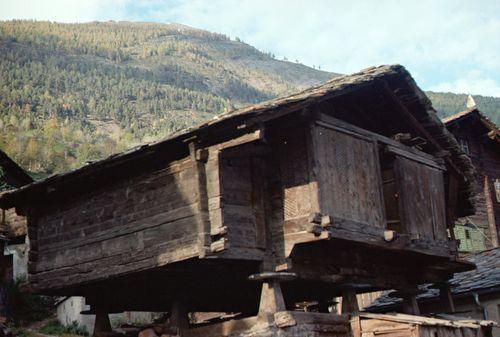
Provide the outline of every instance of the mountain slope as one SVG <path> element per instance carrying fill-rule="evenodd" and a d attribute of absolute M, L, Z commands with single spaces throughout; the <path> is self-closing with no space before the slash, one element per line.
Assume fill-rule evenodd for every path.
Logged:
<path fill-rule="evenodd" d="M 456 113 L 462 111 L 466 110 L 466 104 L 468 95 L 464 94 L 444 93 L 439 93 L 428 91 L 426 93 L 431 100 L 435 109 L 438 111 L 438 115 L 442 118 Z M 479 110 L 487 116 L 496 124 L 500 126 L 500 97 L 494 97 L 484 96 L 478 95 L 473 96 Z"/>
<path fill-rule="evenodd" d="M 225 36 L 176 24 L 161 24 L 116 22 L 77 24 L 64 24 L 28 21 L 0 22 L 0 147 L 24 167 L 35 173 L 49 174 L 68 170 L 142 142 L 161 138 L 172 132 L 237 107 L 292 93 L 326 81 L 337 75 L 309 68 L 301 64 L 277 60 L 238 40 L 234 41 Z M 463 110 L 462 96 L 432 93 L 431 99 L 447 114 Z M 498 99 L 486 100 L 492 112 L 500 111 Z M 480 110 L 484 102 L 478 101 Z"/>
<path fill-rule="evenodd" d="M 0 128 L 2 132 L 0 147 L 30 171 L 51 173 L 67 170 L 141 142 L 163 137 L 170 133 L 234 108 L 287 94 L 330 79 L 334 74 L 319 71 L 294 63 L 279 61 L 240 41 L 232 41 L 224 35 L 211 33 L 176 24 L 118 23 L 61 24 L 29 21 L 0 22 Z"/>

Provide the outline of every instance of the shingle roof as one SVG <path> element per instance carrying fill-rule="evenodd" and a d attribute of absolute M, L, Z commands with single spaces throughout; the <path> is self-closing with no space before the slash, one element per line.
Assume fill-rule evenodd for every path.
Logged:
<path fill-rule="evenodd" d="M 479 119 L 480 123 L 490 132 L 489 137 L 494 140 L 495 139 L 500 142 L 500 128 L 496 124 L 483 114 L 476 108 L 473 108 L 468 110 L 460 112 L 442 119 L 443 123 L 448 127 L 455 124 L 455 123 L 459 123 L 470 118 L 475 118 Z"/>
<path fill-rule="evenodd" d="M 472 293 L 473 292 L 484 293 L 500 291 L 500 247 L 491 249 L 466 257 L 465 260 L 474 263 L 477 269 L 456 274 L 450 281 L 451 287 L 451 291 L 454 297 Z M 395 291 L 387 291 L 364 310 L 371 311 L 377 311 L 387 309 L 391 309 L 402 301 L 401 299 L 390 297 L 390 294 Z M 417 296 L 418 301 L 431 301 L 439 298 L 439 290 L 431 287 L 429 283 L 418 287 L 425 292 Z"/>
<path fill-rule="evenodd" d="M 474 109 L 463 111 L 459 112 L 449 116 L 443 118 L 442 121 L 446 124 L 457 120 L 463 117 L 473 114 L 473 113 L 478 110 L 474 108 Z"/>

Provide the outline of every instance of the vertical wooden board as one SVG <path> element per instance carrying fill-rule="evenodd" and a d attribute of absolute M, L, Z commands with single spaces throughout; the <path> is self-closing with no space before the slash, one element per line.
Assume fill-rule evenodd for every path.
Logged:
<path fill-rule="evenodd" d="M 256 248 L 256 231 L 255 220 L 252 207 L 227 204 L 224 208 L 224 225 L 229 228 L 228 234 L 229 242 L 231 246 L 239 247 Z"/>
<path fill-rule="evenodd" d="M 447 240 L 447 234 L 446 211 L 446 207 L 445 190 L 443 172 L 439 170 L 433 169 L 430 176 L 431 176 L 431 198 L 432 208 L 434 220 L 433 222 L 434 228 L 433 230 L 435 239 L 442 240 Z"/>
<path fill-rule="evenodd" d="M 400 194 L 397 180 L 396 179 L 394 168 L 392 166 L 382 169 L 382 181 L 387 225 L 387 229 L 393 230 L 401 234 L 401 219 L 400 210 L 399 203 L 400 205 L 399 196 Z"/>
<path fill-rule="evenodd" d="M 402 210 L 403 214 L 405 231 L 409 233 L 415 234 L 432 239 L 440 239 L 445 240 L 446 234 L 445 200 L 443 176 L 442 171 L 403 157 L 398 157 L 396 165 L 401 179 L 401 185 Z"/>
<path fill-rule="evenodd" d="M 210 233 L 218 233 L 224 225 L 223 222 L 223 211 L 222 211 L 224 202 L 221 193 L 220 159 L 220 151 L 210 151 L 209 159 L 206 164 L 206 186 L 208 201 L 208 210 L 210 225 Z"/>
<path fill-rule="evenodd" d="M 264 249 L 266 246 L 265 234 L 266 230 L 266 218 L 264 201 L 265 195 L 265 180 L 264 176 L 265 168 L 265 164 L 263 158 L 254 157 L 252 160 L 252 201 L 255 223 L 256 242 L 255 243 L 256 247 Z"/>
<path fill-rule="evenodd" d="M 222 213 L 223 221 L 223 225 L 228 228 L 228 234 L 229 244 L 234 247 L 247 247 L 255 245 L 254 220 L 252 209 L 252 192 L 250 163 L 249 158 L 230 158 L 231 150 L 221 152 L 220 166 L 221 194 L 223 201 L 223 208 Z"/>
<path fill-rule="evenodd" d="M 321 212 L 336 217 L 367 224 L 381 228 L 385 227 L 385 220 L 382 197 L 380 173 L 376 143 L 321 126 L 316 126 L 314 133 L 314 147 L 315 163 L 317 167 L 320 196 Z"/>
<path fill-rule="evenodd" d="M 219 160 L 217 156 L 216 158 L 208 160 L 206 164 L 206 168 L 207 190 L 207 194 L 208 198 L 211 198 L 220 196 L 220 179 Z"/>
<path fill-rule="evenodd" d="M 256 144 L 247 144 L 222 150 L 219 156 L 220 200 L 222 214 L 221 215 L 223 226 L 227 228 L 227 234 L 230 247 L 257 248 L 265 248 L 265 225 L 266 221 L 264 200 L 265 196 L 265 172 L 266 162 Z"/>
<path fill-rule="evenodd" d="M 311 193 L 311 183 L 309 168 L 309 157 L 307 149 L 306 137 L 304 126 L 288 130 L 284 137 L 277 145 L 275 150 L 276 154 L 279 158 L 279 167 L 283 192 L 284 221 L 308 216 L 314 209 L 313 201 Z"/>
<path fill-rule="evenodd" d="M 422 168 L 423 165 L 405 158 L 399 157 L 397 163 L 401 181 L 401 196 L 403 205 L 404 221 L 405 232 L 413 234 L 418 234 L 429 238 L 433 238 L 433 221 L 431 204 L 430 200 L 429 177 Z"/>

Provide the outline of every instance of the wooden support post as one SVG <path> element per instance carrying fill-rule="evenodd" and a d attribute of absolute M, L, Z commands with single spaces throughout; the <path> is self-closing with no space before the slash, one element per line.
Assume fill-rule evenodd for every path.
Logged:
<path fill-rule="evenodd" d="M 406 294 L 401 298 L 403 299 L 402 308 L 403 313 L 409 314 L 412 315 L 418 315 L 421 313 L 420 312 L 417 300 L 415 294 Z"/>
<path fill-rule="evenodd" d="M 108 313 L 104 311 L 98 310 L 96 310 L 94 329 L 93 336 L 96 337 L 100 337 L 102 333 L 106 333 L 112 331 Z"/>
<path fill-rule="evenodd" d="M 273 279 L 274 280 L 269 280 L 263 283 L 259 308 L 258 319 L 261 320 L 270 322 L 274 320 L 273 314 L 280 311 L 285 311 L 286 309 L 285 303 L 280 284 L 279 280 Z"/>
<path fill-rule="evenodd" d="M 248 280 L 263 282 L 260 302 L 259 306 L 258 319 L 260 321 L 264 321 L 270 324 L 274 324 L 274 314 L 278 312 L 286 310 L 286 306 L 280 283 L 284 281 L 290 281 L 296 278 L 296 274 L 284 272 L 263 272 L 263 273 L 251 275 Z"/>
<path fill-rule="evenodd" d="M 451 313 L 455 312 L 455 310 L 453 298 L 451 293 L 450 286 L 448 282 L 444 282 L 442 283 L 438 283 L 434 284 L 433 288 L 437 288 L 439 291 L 440 302 L 442 306 L 442 310 L 447 313 Z"/>
<path fill-rule="evenodd" d="M 406 314 L 415 315 L 420 315 L 420 312 L 417 300 L 417 295 L 423 292 L 415 286 L 416 287 L 411 287 L 403 289 L 399 289 L 396 293 L 390 293 L 390 297 L 402 298 L 403 302 L 402 303 L 402 312 Z"/>
<path fill-rule="evenodd" d="M 359 308 L 355 289 L 350 287 L 347 287 L 343 289 L 342 294 L 342 299 L 341 314 L 355 314 L 359 313 Z"/>
<path fill-rule="evenodd" d="M 179 336 L 182 336 L 182 331 L 188 329 L 189 327 L 188 313 L 186 308 L 183 303 L 175 300 L 172 304 L 170 312 L 170 324 L 171 330 Z"/>
<path fill-rule="evenodd" d="M 189 145 L 190 157 L 195 165 L 198 183 L 198 213 L 196 217 L 199 237 L 199 243 L 200 257 L 204 257 L 210 253 L 211 240 L 210 231 L 211 227 L 208 211 L 208 198 L 207 193 L 206 170 L 205 164 L 208 156 L 208 151 L 205 149 L 199 149 L 193 141 Z"/>

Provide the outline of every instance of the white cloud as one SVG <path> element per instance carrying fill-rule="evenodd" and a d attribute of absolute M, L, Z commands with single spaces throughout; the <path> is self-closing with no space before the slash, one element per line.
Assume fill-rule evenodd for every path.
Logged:
<path fill-rule="evenodd" d="M 0 0 L 0 20 L 23 19 L 29 19 L 44 20 L 62 22 L 85 22 L 97 20 L 107 20 L 121 17 L 125 14 L 124 7 L 128 0 L 114 0 L 110 1 L 96 0 Z"/>
<path fill-rule="evenodd" d="M 457 78 L 477 81 L 474 87 L 491 93 L 490 83 L 476 78 L 466 78 L 461 75 L 474 68 L 486 74 L 485 79 L 500 78 L 500 40 L 498 36 L 500 29 L 500 0 L 471 1 L 467 0 L 423 0 L 415 1 L 383 0 L 355 0 L 351 1 L 335 0 L 136 0 L 0 0 L 0 18 L 35 18 L 69 22 L 99 20 L 130 20 L 168 22 L 177 22 L 238 37 L 264 51 L 270 51 L 278 56 L 300 61 L 310 65 L 321 65 L 323 69 L 344 73 L 350 73 L 366 67 L 379 64 L 400 63 L 419 75 L 419 82 L 424 89 L 457 82 Z M 464 88 L 461 84 L 453 88 Z"/>
<path fill-rule="evenodd" d="M 474 71 L 467 74 L 463 77 L 450 82 L 442 82 L 435 85 L 430 88 L 431 91 L 446 92 L 465 93 L 479 95 L 500 97 L 500 82 L 477 71 Z"/>
<path fill-rule="evenodd" d="M 192 0 L 193 1 L 167 2 L 158 1 L 153 17 L 158 20 L 166 19 L 179 21 L 183 23 L 239 37 L 262 50 L 273 52 L 277 55 L 299 60 L 309 65 L 321 65 L 323 69 L 337 72 L 350 73 L 373 65 L 395 63 L 403 64 L 422 78 L 419 82 L 425 89 L 445 81 L 449 82 L 471 69 L 477 69 L 490 74 L 493 78 L 500 77 L 500 40 L 497 35 L 500 30 L 500 1 L 488 0 L 477 2 L 462 0 L 449 0 L 445 1 L 423 0 L 407 2 L 384 0 L 378 1 L 338 1 L 324 0 L 306 1 L 262 0 L 244 1 L 214 0 L 210 1 Z"/>

